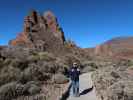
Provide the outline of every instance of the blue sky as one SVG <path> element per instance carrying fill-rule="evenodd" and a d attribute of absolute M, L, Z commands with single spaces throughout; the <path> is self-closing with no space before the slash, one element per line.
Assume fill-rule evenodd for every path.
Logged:
<path fill-rule="evenodd" d="M 133 36 L 133 0 L 0 0 L 0 45 L 4 45 L 8 44 L 8 41 L 16 37 L 17 33 L 21 32 L 23 29 L 23 23 L 24 15 L 25 17 L 28 13 L 30 9 L 36 9 L 38 12 L 43 13 L 43 12 L 48 10 L 52 10 L 53 12 L 57 17 L 59 22 L 65 33 L 65 35 L 67 39 L 69 38 L 74 41 L 78 46 L 86 48 L 87 47 L 93 47 L 106 41 L 116 37 L 125 36 Z"/>

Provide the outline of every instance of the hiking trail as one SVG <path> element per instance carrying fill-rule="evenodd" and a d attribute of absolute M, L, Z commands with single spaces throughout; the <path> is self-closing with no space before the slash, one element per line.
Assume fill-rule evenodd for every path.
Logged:
<path fill-rule="evenodd" d="M 91 73 L 87 73 L 80 75 L 80 92 L 79 90 L 80 94 L 80 97 L 73 97 L 71 94 L 73 93 L 70 93 L 70 95 L 67 100 L 101 100 L 96 97 L 95 88 L 94 89 L 93 85 L 91 77 L 91 74 L 93 73 L 89 72 Z"/>

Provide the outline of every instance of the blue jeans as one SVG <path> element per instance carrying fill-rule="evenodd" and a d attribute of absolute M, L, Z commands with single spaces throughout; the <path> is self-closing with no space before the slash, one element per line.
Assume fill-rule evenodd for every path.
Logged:
<path fill-rule="evenodd" d="M 79 94 L 79 81 L 72 81 L 72 91 L 74 96 L 78 96 Z"/>

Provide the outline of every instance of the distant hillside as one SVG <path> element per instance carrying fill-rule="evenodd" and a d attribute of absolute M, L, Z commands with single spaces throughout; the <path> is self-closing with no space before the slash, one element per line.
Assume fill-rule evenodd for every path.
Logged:
<path fill-rule="evenodd" d="M 125 59 L 126 58 L 133 58 L 133 43 L 132 45 L 133 41 L 133 37 L 117 37 L 119 38 L 115 38 L 104 43 L 100 45 L 95 48 L 94 53 L 96 55 L 106 56 L 110 56 L 112 57 Z"/>

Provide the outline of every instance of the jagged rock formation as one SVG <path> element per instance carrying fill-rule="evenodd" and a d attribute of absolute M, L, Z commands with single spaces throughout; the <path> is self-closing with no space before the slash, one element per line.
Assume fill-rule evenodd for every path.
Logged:
<path fill-rule="evenodd" d="M 34 48 L 38 50 L 43 51 L 46 49 L 48 50 L 52 50 L 56 49 L 58 50 L 62 49 L 62 47 L 65 41 L 65 38 L 64 33 L 62 29 L 59 25 L 57 21 L 57 19 L 51 11 L 48 11 L 43 14 L 45 15 L 40 15 L 40 14 L 36 12 L 38 11 L 33 10 L 29 15 L 25 17 L 24 22 L 24 27 L 23 32 L 20 33 L 16 38 L 16 39 L 10 41 L 9 44 L 9 45 L 14 46 L 22 46 L 32 48 Z"/>

